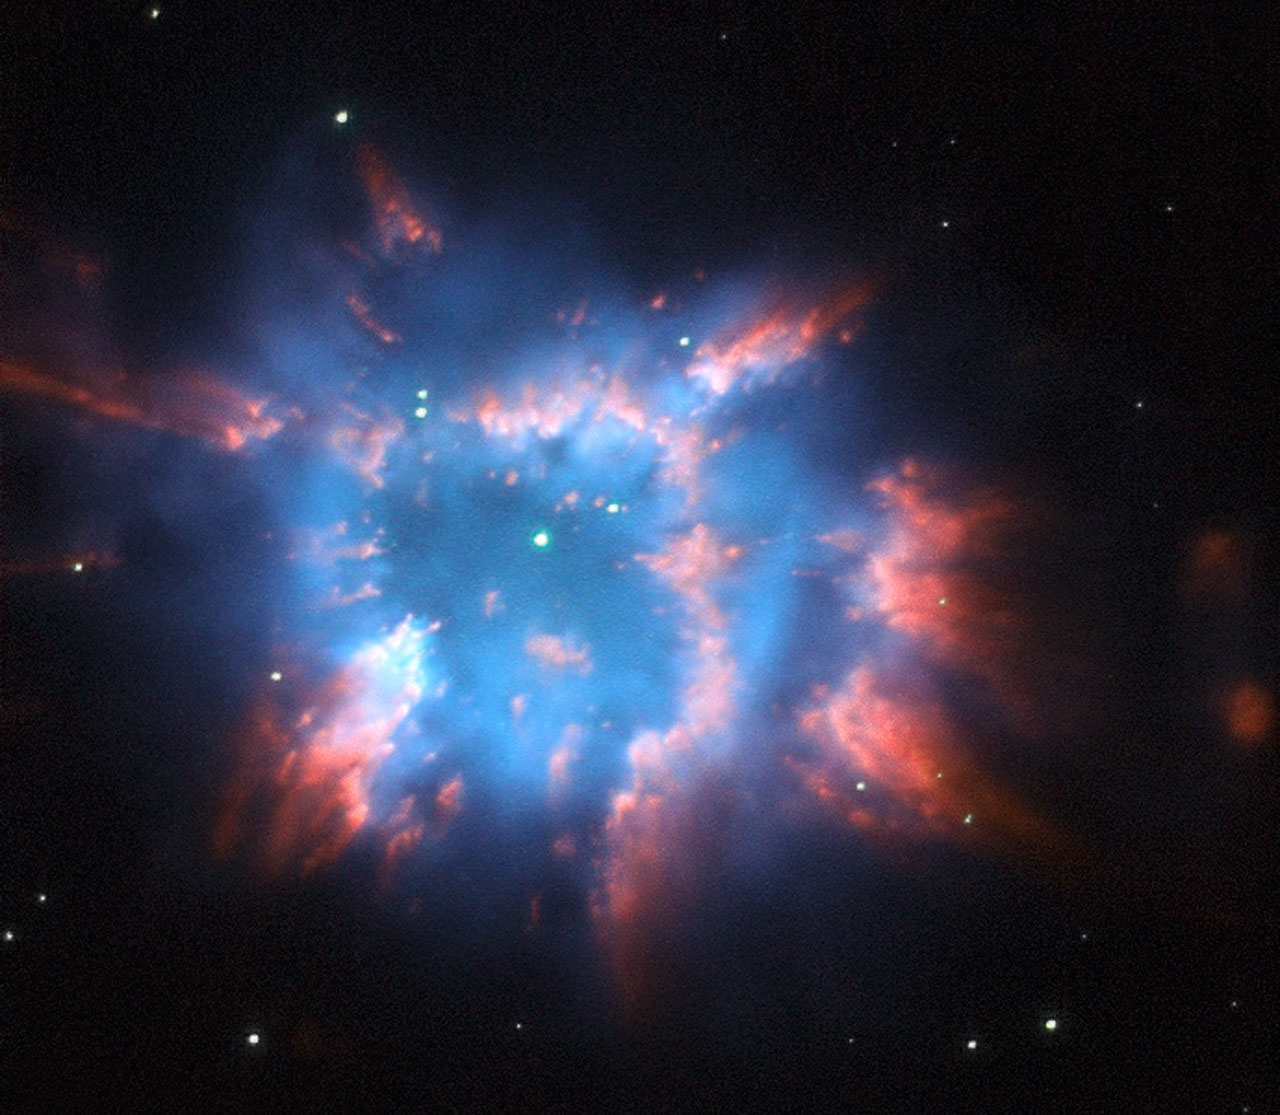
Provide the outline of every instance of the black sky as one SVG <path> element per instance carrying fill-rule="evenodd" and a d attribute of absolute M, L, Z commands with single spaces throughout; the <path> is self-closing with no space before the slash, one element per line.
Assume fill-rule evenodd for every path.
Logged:
<path fill-rule="evenodd" d="M 462 225 L 509 213 L 577 228 L 640 297 L 674 274 L 741 269 L 823 275 L 868 268 L 885 277 L 865 386 L 884 454 L 927 450 L 1032 482 L 1091 538 L 1092 564 L 1062 570 L 1102 602 L 1101 636 L 1121 648 L 1112 756 L 1090 795 L 1068 788 L 1082 768 L 1048 760 L 1040 776 L 1091 831 L 1115 842 L 1114 878 L 1061 878 L 1005 865 L 976 869 L 945 848 L 904 876 L 814 836 L 783 849 L 773 888 L 723 896 L 678 968 L 692 1004 L 654 1031 L 616 1033 L 595 985 L 554 949 L 443 921 L 422 939 L 361 904 L 358 862 L 317 883 L 258 891 L 193 864 L 217 746 L 245 696 L 222 683 L 236 653 L 260 654 L 267 632 L 226 628 L 216 597 L 194 607 L 186 587 L 217 563 L 231 600 L 261 555 L 213 552 L 223 527 L 264 513 L 251 505 L 211 504 L 202 536 L 177 542 L 143 522 L 129 535 L 139 611 L 123 625 L 116 605 L 16 576 L 0 581 L 3 758 L 0 919 L 21 929 L 3 961 L 2 1106 L 11 1111 L 78 1110 L 95 1094 L 177 1110 L 727 1110 L 1116 1111 L 1276 1111 L 1275 741 L 1224 762 L 1199 743 L 1209 715 L 1193 699 L 1198 672 L 1238 658 L 1276 692 L 1276 365 L 1280 16 L 1215 5 L 784 5 L 579 5 L 163 4 L 33 3 L 0 15 L 0 341 L 32 346 L 30 305 L 53 307 L 28 259 L 59 243 L 107 262 L 100 330 L 131 363 L 161 369 L 231 330 L 246 235 L 289 153 L 318 143 L 340 107 Z M 86 509 L 73 484 L 79 454 L 55 411 L 2 397 L 0 545 L 7 563 Z M 1251 554 L 1251 591 L 1217 627 L 1188 615 L 1178 588 L 1189 544 L 1207 529 L 1231 532 Z M 947 1025 L 972 1014 L 998 1052 L 965 1062 Z M 1068 1039 L 1050 1048 L 1035 1025 L 1041 1002 L 1064 1011 Z M 246 1057 L 246 1026 L 291 1037 Z"/>

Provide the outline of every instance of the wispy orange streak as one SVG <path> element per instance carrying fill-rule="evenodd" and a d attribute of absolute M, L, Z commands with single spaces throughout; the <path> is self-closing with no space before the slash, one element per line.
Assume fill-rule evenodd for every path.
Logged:
<path fill-rule="evenodd" d="M 800 714 L 800 729 L 822 748 L 818 763 L 788 762 L 799 773 L 806 788 L 848 823 L 876 840 L 915 839 L 930 836 L 959 839 L 1016 853 L 1064 860 L 1080 853 L 1066 836 L 1021 801 L 1011 789 L 999 785 L 965 754 L 950 716 L 940 704 L 904 687 L 903 679 L 885 679 L 868 664 L 853 668 L 836 691 L 817 693 L 818 702 Z"/>
<path fill-rule="evenodd" d="M 868 666 L 855 668 L 827 700 L 801 714 L 801 728 L 835 755 L 870 786 L 887 793 L 907 810 L 907 819 L 934 828 L 961 820 L 967 811 L 957 800 L 942 768 L 949 767 L 954 778 L 955 749 L 949 742 L 950 731 L 946 716 L 937 705 L 887 692 Z M 829 798 L 835 795 L 823 779 L 814 789 L 826 787 L 820 796 Z"/>
<path fill-rule="evenodd" d="M 660 577 L 679 596 L 702 623 L 718 629 L 724 627 L 725 619 L 710 593 L 710 584 L 730 567 L 737 552 L 734 548 L 722 546 L 711 529 L 704 524 L 698 523 L 688 533 L 669 538 L 666 550 L 652 554 L 637 554 L 635 559 Z"/>
<path fill-rule="evenodd" d="M 385 463 L 388 446 L 403 433 L 403 423 L 397 418 L 378 419 L 347 405 L 351 423 L 334 428 L 329 436 L 329 445 L 354 471 L 373 488 L 380 488 L 384 485 L 381 473 Z"/>
<path fill-rule="evenodd" d="M 897 472 L 868 485 L 880 494 L 891 525 L 886 540 L 869 554 L 865 567 L 870 607 L 891 628 L 911 637 L 920 652 L 936 663 L 980 681 L 997 698 L 1019 728 L 1034 732 L 1046 727 L 1048 690 L 1084 673 L 1083 663 L 1073 656 L 1074 639 L 1061 618 L 1045 618 L 1046 606 L 1029 598 L 1020 569 L 1030 540 L 1045 518 L 1030 502 L 1019 500 L 993 487 L 949 490 L 941 472 L 908 460 Z"/>
<path fill-rule="evenodd" d="M 377 222 L 380 248 L 385 257 L 394 257 L 402 245 L 422 245 L 435 254 L 441 253 L 443 243 L 441 232 L 417 211 L 403 182 L 372 144 L 361 144 L 357 153 L 361 177 Z"/>
<path fill-rule="evenodd" d="M 385 326 L 375 318 L 369 305 L 353 291 L 347 296 L 347 304 L 364 329 L 384 344 L 393 344 L 401 340 L 400 336 Z"/>
<path fill-rule="evenodd" d="M 824 302 L 806 309 L 799 309 L 793 304 L 783 304 L 743 326 L 736 327 L 698 348 L 685 374 L 702 381 L 715 395 L 721 395 L 740 382 L 747 386 L 771 383 L 789 366 L 808 356 L 816 345 L 872 301 L 874 289 L 870 282 L 860 281 L 849 286 Z M 842 331 L 841 340 L 850 340 L 860 328 L 859 324 Z"/>
<path fill-rule="evenodd" d="M 548 778 L 551 798 L 554 803 L 562 798 L 568 786 L 573 765 L 579 758 L 581 744 L 584 734 L 580 725 L 571 723 L 566 726 L 548 760 Z"/>
<path fill-rule="evenodd" d="M 695 854 L 690 844 L 690 804 L 685 795 L 690 752 L 688 734 L 674 730 L 663 737 L 653 732 L 640 733 L 628 751 L 634 779 L 631 789 L 615 794 L 605 833 L 608 852 L 592 907 L 596 927 L 610 959 L 625 1011 L 635 1012 L 655 989 L 657 964 L 661 962 L 661 950 L 654 940 L 663 923 L 691 898 L 688 884 L 693 865 L 682 860 Z"/>
<path fill-rule="evenodd" d="M 394 813 L 380 829 L 384 844 L 382 861 L 379 868 L 379 886 L 384 892 L 388 890 L 399 866 L 427 841 L 440 841 L 463 808 L 464 782 L 460 773 L 440 786 L 430 803 L 429 815 L 425 817 L 416 796 L 410 795 L 402 800 Z"/>
<path fill-rule="evenodd" d="M 712 594 L 711 587 L 741 555 L 740 547 L 723 545 L 705 524 L 696 524 L 688 533 L 669 538 L 666 550 L 656 554 L 637 554 L 635 559 L 660 577 L 683 603 L 687 619 L 683 635 L 693 651 L 687 672 L 689 679 L 683 692 L 681 727 L 696 738 L 727 729 L 733 717 L 738 679 L 737 665 L 724 632 L 727 620 Z"/>
<path fill-rule="evenodd" d="M 356 539 L 351 537 L 350 526 L 345 519 L 328 527 L 299 531 L 293 547 L 288 556 L 293 560 L 301 560 L 325 566 L 333 566 L 340 562 L 367 561 L 384 553 L 380 543 L 382 532 L 378 529 L 372 538 Z"/>
<path fill-rule="evenodd" d="M 635 737 L 628 751 L 631 786 L 615 794 L 605 832 L 606 856 L 592 914 L 611 961 L 626 1010 L 637 1011 L 655 989 L 663 924 L 693 898 L 702 867 L 693 837 L 699 826 L 691 797 L 704 770 L 706 751 L 699 749 L 699 741 L 728 732 L 735 714 L 739 672 L 725 633 L 727 621 L 711 590 L 741 555 L 739 547 L 723 545 L 708 527 L 699 523 L 686 533 L 669 538 L 662 553 L 636 555 L 635 560 L 649 568 L 681 602 L 685 618 L 683 637 L 689 649 L 678 721 L 664 732 L 646 731 Z"/>
<path fill-rule="evenodd" d="M 121 372 L 97 377 L 102 383 L 71 382 L 36 370 L 25 365 L 0 361 L 0 389 L 38 396 L 80 408 L 102 418 L 185 437 L 200 439 L 224 451 L 239 451 L 252 441 L 265 441 L 284 428 L 281 420 L 267 413 L 267 400 L 254 400 L 202 372 L 191 373 L 169 381 L 144 381 Z"/>
<path fill-rule="evenodd" d="M 491 388 L 484 390 L 471 408 L 451 408 L 447 414 L 452 422 L 476 422 L 488 437 L 502 438 L 520 446 L 532 437 L 545 441 L 562 435 L 572 426 L 604 428 L 609 424 L 630 441 L 629 431 L 651 438 L 661 463 L 663 480 L 687 491 L 691 504 L 699 497 L 699 467 L 703 459 L 720 448 L 720 442 L 707 443 L 699 424 L 678 422 L 666 415 L 653 415 L 619 375 L 606 377 L 598 368 L 590 375 L 581 376 L 561 388 L 539 389 L 532 381 L 523 386 L 516 400 L 502 398 Z M 508 483 L 514 483 L 517 473 L 508 473 Z"/>
<path fill-rule="evenodd" d="M 435 808 L 434 821 L 438 829 L 442 830 L 454 820 L 461 810 L 464 785 L 461 775 L 455 775 L 452 779 L 439 788 L 435 797 Z"/>
<path fill-rule="evenodd" d="M 263 698 L 241 731 L 241 766 L 229 792 L 215 831 L 215 850 L 224 857 L 255 841 L 254 828 L 264 832 L 258 860 L 271 875 L 295 868 L 305 874 L 336 860 L 370 816 L 369 788 L 375 773 L 394 749 L 392 738 L 422 692 L 421 635 L 407 620 L 385 638 L 362 649 L 348 666 L 336 673 L 316 692 L 302 713 L 290 721 L 277 699 Z"/>
<path fill-rule="evenodd" d="M 425 834 L 426 828 L 425 822 L 415 814 L 416 798 L 411 795 L 401 801 L 395 814 L 390 818 L 385 827 L 387 833 L 383 858 L 379 871 L 379 886 L 382 891 L 387 891 L 400 864 L 418 848 Z"/>
<path fill-rule="evenodd" d="M 542 440 L 559 436 L 567 424 L 578 418 L 585 409 L 590 391 L 589 384 L 576 384 L 567 390 L 540 393 L 534 383 L 526 383 L 519 401 L 513 405 L 505 405 L 493 390 L 485 391 L 473 414 L 487 436 L 517 440 L 531 432 Z M 473 415 L 454 414 L 455 419 L 467 420 Z"/>
<path fill-rule="evenodd" d="M 530 635 L 525 644 L 525 653 L 545 667 L 561 670 L 571 670 L 584 674 L 589 673 L 593 667 L 588 648 L 577 644 L 572 640 L 548 634 Z"/>

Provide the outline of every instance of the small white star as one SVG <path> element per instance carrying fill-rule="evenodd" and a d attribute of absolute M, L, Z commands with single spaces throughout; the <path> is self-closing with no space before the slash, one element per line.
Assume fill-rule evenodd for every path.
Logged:
<path fill-rule="evenodd" d="M 261 1040 L 261 1036 L 257 1031 L 252 1031 L 247 1035 L 246 1040 L 247 1044 L 251 1046 L 256 1046 L 260 1044 Z"/>
<path fill-rule="evenodd" d="M 271 672 L 270 677 L 270 681 L 277 682 L 281 681 L 283 676 L 281 671 L 277 670 Z"/>
<path fill-rule="evenodd" d="M 37 904 L 43 904 L 47 902 L 47 896 L 44 892 L 39 892 L 36 897 Z"/>
<path fill-rule="evenodd" d="M 966 1044 L 966 1048 L 971 1051 L 976 1049 L 978 1045 L 977 1041 L 971 1038 Z"/>
<path fill-rule="evenodd" d="M 867 787 L 867 783 L 864 781 L 857 781 L 855 789 L 860 792 L 865 791 Z"/>
<path fill-rule="evenodd" d="M 148 13 L 149 18 L 154 21 L 158 19 L 160 15 L 160 9 L 157 7 L 152 7 Z"/>
<path fill-rule="evenodd" d="M 339 125 L 345 125 L 349 120 L 349 112 L 345 109 L 340 109 L 334 116 L 334 121 Z"/>
<path fill-rule="evenodd" d="M 940 224 L 940 227 L 944 229 L 949 229 L 951 221 L 943 219 Z"/>
<path fill-rule="evenodd" d="M 3 938 L 6 943 L 11 942 L 15 939 L 15 935 L 14 931 L 10 929 L 6 929 L 3 934 Z"/>
<path fill-rule="evenodd" d="M 973 821 L 973 815 L 974 814 L 970 813 L 965 815 L 963 822 L 966 825 L 971 825 Z"/>
<path fill-rule="evenodd" d="M 80 562 L 74 562 L 71 568 L 74 573 L 79 573 L 83 572 L 84 568 L 84 564 Z"/>
<path fill-rule="evenodd" d="M 690 338 L 687 336 L 682 336 L 679 340 L 679 345 L 682 347 L 688 347 L 690 343 Z"/>
<path fill-rule="evenodd" d="M 1058 1023 L 1055 1018 L 1049 1018 L 1045 1020 L 1044 1025 L 1045 1030 L 1051 1032 L 1057 1030 Z"/>

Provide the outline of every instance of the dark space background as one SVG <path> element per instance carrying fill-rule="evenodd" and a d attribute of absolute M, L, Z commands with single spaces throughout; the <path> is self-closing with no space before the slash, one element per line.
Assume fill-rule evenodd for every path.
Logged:
<path fill-rule="evenodd" d="M 1099 601 L 1099 638 L 1115 649 L 1114 710 L 1091 757 L 1040 755 L 1026 774 L 1062 819 L 1111 851 L 1110 862 L 1048 872 L 933 847 L 903 871 L 842 836 L 798 835 L 774 856 L 767 888 L 707 896 L 707 931 L 673 959 L 688 1000 L 649 1025 L 618 1026 L 569 913 L 556 943 L 503 931 L 503 893 L 410 928 L 379 912 L 358 855 L 305 882 L 254 885 L 209 863 L 210 794 L 245 695 L 237 661 L 262 659 L 270 633 L 228 607 L 260 564 L 239 528 L 263 509 L 214 498 L 194 539 L 137 516 L 125 529 L 116 587 L 11 571 L 0 582 L 0 921 L 14 933 L 0 956 L 0 1105 L 10 1111 L 83 1110 L 98 1096 L 124 1110 L 526 1110 L 1277 1111 L 1277 773 L 1274 723 L 1247 749 L 1221 739 L 1201 678 L 1238 667 L 1276 694 L 1276 328 L 1278 15 L 1220 5 L 745 5 L 295 5 L 34 3 L 0 16 L 0 360 L 30 331 L 68 326 L 69 310 L 29 261 L 65 243 L 109 264 L 108 293 L 92 325 L 127 362 L 157 368 L 228 327 L 248 218 L 282 153 L 347 106 L 413 181 L 437 186 L 467 219 L 537 207 L 575 225 L 637 293 L 691 268 L 835 271 L 847 262 L 886 276 L 876 324 L 867 337 L 868 456 L 924 452 L 1031 479 L 1088 536 L 1093 565 L 1060 569 Z M 96 452 L 56 405 L 0 395 L 0 550 L 7 569 L 58 544 L 65 524 L 129 506 L 126 492 L 87 493 L 73 481 Z M 1180 592 L 1189 546 L 1206 531 L 1227 532 L 1247 555 L 1248 584 L 1215 616 L 1195 615 Z"/>

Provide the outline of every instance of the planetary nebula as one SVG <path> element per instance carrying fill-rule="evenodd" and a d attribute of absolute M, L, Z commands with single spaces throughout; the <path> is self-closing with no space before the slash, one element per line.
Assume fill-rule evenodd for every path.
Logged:
<path fill-rule="evenodd" d="M 564 867 L 625 1002 L 643 999 L 657 944 L 736 857 L 729 845 L 748 827 L 830 824 L 878 847 L 936 840 L 1049 847 L 1061 839 L 994 776 L 973 742 L 974 707 L 1007 738 L 1041 733 L 1049 661 L 1028 595 L 1009 571 L 1041 515 L 1028 499 L 916 457 L 864 467 L 828 459 L 833 423 L 855 444 L 863 422 L 848 402 L 878 285 L 863 272 L 826 284 L 689 275 L 638 297 L 588 286 L 524 249 L 440 218 L 367 142 L 345 151 L 331 181 L 307 181 L 301 202 L 261 222 L 237 374 L 187 370 L 167 375 L 14 361 L 0 365 L 4 389 L 80 409 L 103 426 L 142 428 L 243 459 L 265 494 L 286 586 L 268 609 L 276 648 L 235 733 L 212 839 L 214 853 L 268 877 L 310 878 L 352 855 L 375 866 L 376 890 L 411 913 L 425 900 L 413 883 L 455 842 L 519 816 L 546 846 L 525 855 Z M 531 930 L 545 913 L 537 879 L 524 899 Z M 717 829 L 717 809 L 737 810 L 738 821 Z"/>

